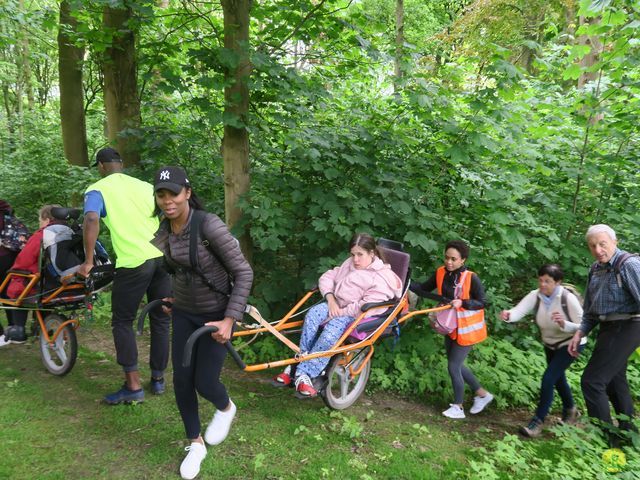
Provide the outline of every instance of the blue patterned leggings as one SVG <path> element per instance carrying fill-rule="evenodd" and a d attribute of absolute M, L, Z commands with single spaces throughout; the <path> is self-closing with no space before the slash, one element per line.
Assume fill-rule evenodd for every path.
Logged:
<path fill-rule="evenodd" d="M 325 351 L 331 348 L 354 320 L 354 317 L 337 317 L 333 318 L 326 323 L 320 335 L 318 335 L 319 330 L 322 325 L 327 319 L 329 309 L 327 303 L 321 303 L 311 308 L 305 317 L 303 325 L 300 346 L 301 352 L 310 353 Z M 320 375 L 327 365 L 331 357 L 319 357 L 307 361 L 301 362 L 298 366 L 296 372 L 296 377 L 305 374 L 312 378 Z"/>

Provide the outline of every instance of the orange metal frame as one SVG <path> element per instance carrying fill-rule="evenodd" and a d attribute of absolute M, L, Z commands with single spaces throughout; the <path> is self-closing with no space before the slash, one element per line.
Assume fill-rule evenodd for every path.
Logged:
<path fill-rule="evenodd" d="M 31 298 L 30 292 L 32 288 L 37 285 L 41 277 L 40 273 L 25 273 L 9 272 L 0 285 L 0 292 L 3 292 L 13 277 L 21 277 L 27 279 L 27 284 L 21 294 L 16 299 L 0 298 L 0 310 L 4 307 L 12 307 L 17 308 L 24 307 L 34 311 L 35 315 L 40 327 L 41 334 L 49 345 L 53 346 L 57 340 L 58 336 L 67 325 L 73 325 L 74 330 L 79 327 L 79 320 L 76 318 L 71 318 L 60 324 L 54 333 L 50 336 L 46 328 L 44 321 L 43 311 L 49 311 L 48 306 L 53 306 L 55 300 L 60 300 L 61 295 L 67 292 L 77 292 L 78 295 L 84 296 L 84 284 L 64 282 L 52 292 L 32 304 L 27 304 L 24 299 Z"/>
<path fill-rule="evenodd" d="M 357 376 L 373 356 L 374 345 L 387 328 L 397 319 L 398 324 L 404 323 L 412 317 L 440 311 L 452 308 L 448 305 L 415 311 L 408 311 L 408 295 L 406 291 L 399 301 L 381 305 L 385 307 L 394 307 L 392 312 L 388 315 L 384 322 L 362 340 L 351 343 L 344 343 L 351 333 L 368 315 L 368 311 L 363 311 L 329 350 L 307 354 L 301 353 L 296 345 L 291 346 L 291 342 L 282 340 L 282 333 L 302 325 L 303 321 L 290 321 L 300 309 L 318 290 L 313 290 L 306 293 L 298 303 L 281 319 L 273 325 L 259 327 L 234 332 L 234 338 L 255 335 L 260 333 L 271 332 L 294 352 L 293 358 L 274 361 L 246 366 L 245 371 L 256 371 L 285 366 L 320 357 L 329 357 L 339 354 L 346 354 L 345 362 L 350 363 L 351 353 L 364 348 L 369 348 L 366 358 L 355 371 L 350 365 L 350 372 L 352 376 Z M 375 309 L 382 307 L 377 305 Z"/>

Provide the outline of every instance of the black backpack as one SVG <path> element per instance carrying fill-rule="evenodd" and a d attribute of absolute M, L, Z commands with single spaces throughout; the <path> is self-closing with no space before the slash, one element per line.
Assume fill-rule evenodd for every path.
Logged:
<path fill-rule="evenodd" d="M 203 240 L 202 225 L 207 212 L 195 209 L 192 214 L 189 225 L 190 229 L 189 259 L 190 267 L 179 266 L 181 271 L 188 271 L 199 276 L 208 288 L 217 293 L 230 297 L 229 293 L 223 291 L 216 287 L 212 280 L 208 278 L 198 265 L 197 256 L 197 246 L 200 242 L 226 271 L 230 288 L 233 286 L 233 279 L 231 273 L 229 272 L 217 253 L 211 247 L 207 239 Z M 165 261 L 168 273 L 175 273 L 176 269 L 169 263 Z M 168 223 L 168 218 L 162 221 Z"/>

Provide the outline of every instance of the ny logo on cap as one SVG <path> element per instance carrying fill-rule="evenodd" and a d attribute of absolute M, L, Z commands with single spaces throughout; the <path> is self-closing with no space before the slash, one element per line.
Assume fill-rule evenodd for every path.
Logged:
<path fill-rule="evenodd" d="M 159 178 L 161 179 L 159 180 L 169 180 L 170 178 L 170 172 L 167 170 L 163 170 L 160 174 Z"/>

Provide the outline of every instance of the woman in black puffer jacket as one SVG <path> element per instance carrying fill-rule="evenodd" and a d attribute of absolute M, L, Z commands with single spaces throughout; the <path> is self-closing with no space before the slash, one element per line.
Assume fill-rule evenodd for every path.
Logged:
<path fill-rule="evenodd" d="M 179 167 L 164 167 L 156 173 L 154 184 L 157 207 L 165 216 L 153 242 L 164 254 L 168 269 L 172 274 L 173 297 L 172 318 L 172 355 L 174 392 L 190 445 L 185 449 L 189 452 L 179 468 L 183 479 L 195 478 L 206 455 L 205 441 L 211 445 L 217 445 L 226 438 L 237 408 L 229 398 L 226 389 L 219 378 L 226 351 L 224 344 L 231 338 L 235 321 L 242 319 L 253 280 L 253 271 L 241 252 L 237 239 L 232 236 L 224 222 L 215 214 L 202 212 L 202 208 L 193 191 L 185 171 Z M 201 336 L 195 347 L 194 360 L 189 368 L 181 366 L 186 341 L 193 332 L 204 325 L 215 325 L 219 330 L 210 336 Z M 217 410 L 205 433 L 203 442 L 200 427 L 197 393 L 213 403 Z M 199 235 L 194 253 L 190 252 L 191 235 Z M 194 215 L 203 217 L 196 223 L 191 221 Z"/>

